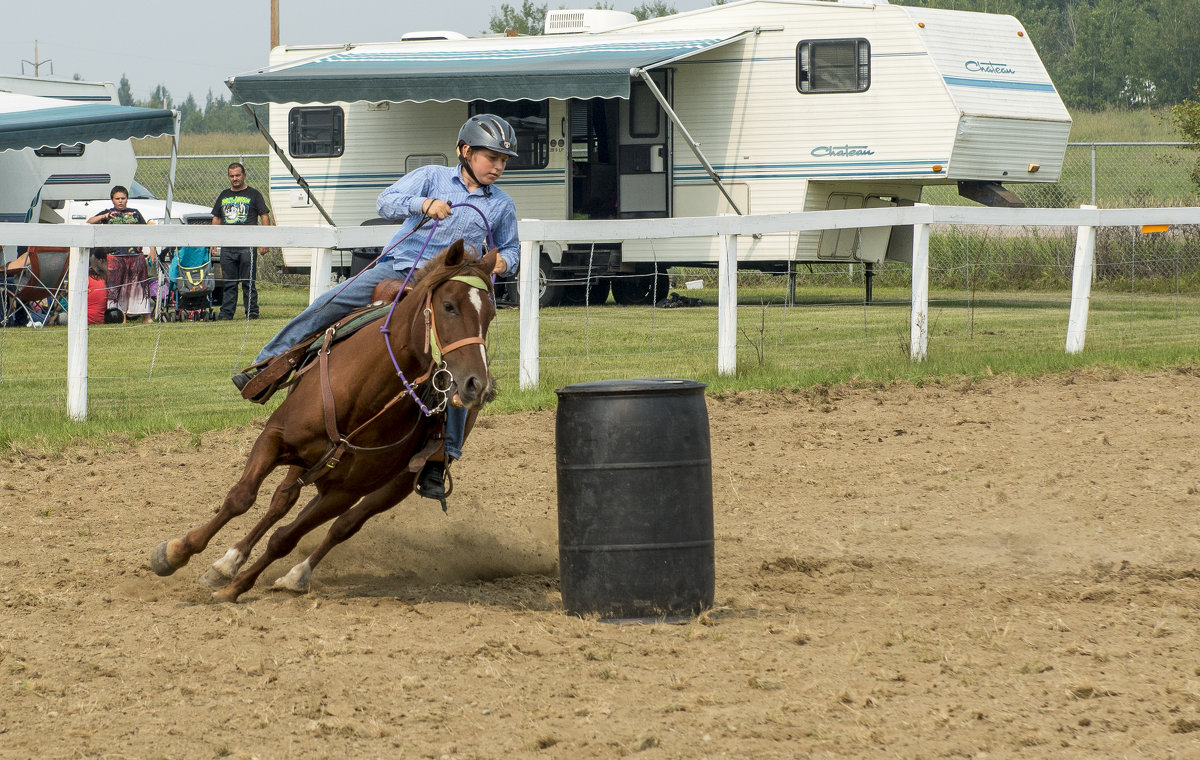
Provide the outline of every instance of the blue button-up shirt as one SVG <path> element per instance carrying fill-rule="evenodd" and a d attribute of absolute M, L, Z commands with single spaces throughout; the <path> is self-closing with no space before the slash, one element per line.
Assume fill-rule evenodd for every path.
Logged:
<path fill-rule="evenodd" d="M 480 214 L 466 206 L 453 207 L 449 217 L 439 222 L 431 239 L 428 231 L 434 222 L 430 221 L 419 231 L 409 235 L 423 217 L 420 209 L 427 199 L 443 200 L 452 205 L 465 202 L 478 209 L 486 218 L 496 247 L 507 265 L 506 274 L 516 273 L 519 263 L 519 243 L 514 202 L 508 194 L 494 185 L 469 192 L 461 176 L 461 167 L 428 165 L 408 173 L 380 194 L 377 204 L 378 216 L 390 220 L 406 220 L 397 234 L 388 244 L 389 251 L 387 258 L 397 271 L 412 268 L 421 254 L 421 266 L 460 238 L 482 255 L 486 250 L 486 227 Z"/>

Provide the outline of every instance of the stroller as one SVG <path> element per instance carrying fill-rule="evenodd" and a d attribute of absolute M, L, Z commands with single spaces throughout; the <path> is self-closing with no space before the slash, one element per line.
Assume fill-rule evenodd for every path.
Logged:
<path fill-rule="evenodd" d="M 207 247 L 178 247 L 171 258 L 168 274 L 169 289 L 168 304 L 174 310 L 164 310 L 168 321 L 212 321 L 215 315 L 213 305 L 214 301 L 215 281 L 212 261 Z"/>

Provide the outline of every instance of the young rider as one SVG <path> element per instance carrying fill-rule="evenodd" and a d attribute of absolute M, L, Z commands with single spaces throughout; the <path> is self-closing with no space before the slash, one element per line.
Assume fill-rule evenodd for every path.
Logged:
<path fill-rule="evenodd" d="M 514 203 L 509 195 L 493 185 L 504 172 L 508 159 L 517 155 L 516 135 L 507 121 L 489 113 L 470 117 L 460 128 L 456 150 L 459 164 L 452 166 L 426 165 L 406 174 L 379 195 L 377 207 L 380 218 L 405 221 L 385 250 L 385 256 L 373 267 L 362 272 L 354 279 L 323 294 L 272 338 L 255 359 L 258 366 L 354 310 L 370 304 L 375 285 L 388 278 L 405 278 L 414 266 L 418 268 L 461 237 L 482 255 L 487 249 L 487 229 L 499 251 L 494 272 L 500 274 L 516 272 L 519 262 L 519 244 Z M 451 459 L 461 459 L 467 409 L 449 406 L 443 455 Z M 441 500 L 445 498 L 445 462 L 429 459 L 417 480 L 419 494 Z M 438 221 L 432 236 L 414 230 L 425 216 Z M 240 391 L 255 373 L 247 371 L 232 376 Z M 464 202 L 475 208 L 456 206 Z"/>

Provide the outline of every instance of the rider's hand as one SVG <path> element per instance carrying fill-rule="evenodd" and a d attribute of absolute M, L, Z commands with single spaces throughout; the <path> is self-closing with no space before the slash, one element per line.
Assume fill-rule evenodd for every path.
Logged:
<path fill-rule="evenodd" d="M 452 214 L 452 212 L 449 204 L 442 200 L 434 199 L 429 202 L 425 212 L 426 215 L 436 220 L 443 220 Z"/>

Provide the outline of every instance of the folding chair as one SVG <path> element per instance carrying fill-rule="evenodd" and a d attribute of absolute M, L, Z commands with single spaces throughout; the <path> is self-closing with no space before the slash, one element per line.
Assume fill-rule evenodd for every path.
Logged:
<path fill-rule="evenodd" d="M 66 292 L 65 285 L 69 253 L 68 248 L 31 247 L 4 267 L 2 314 L 2 323 L 6 324 L 20 310 L 24 314 L 28 323 L 40 322 L 47 325 L 62 307 L 62 299 Z M 43 311 L 35 307 L 42 302 L 47 302 Z"/>

